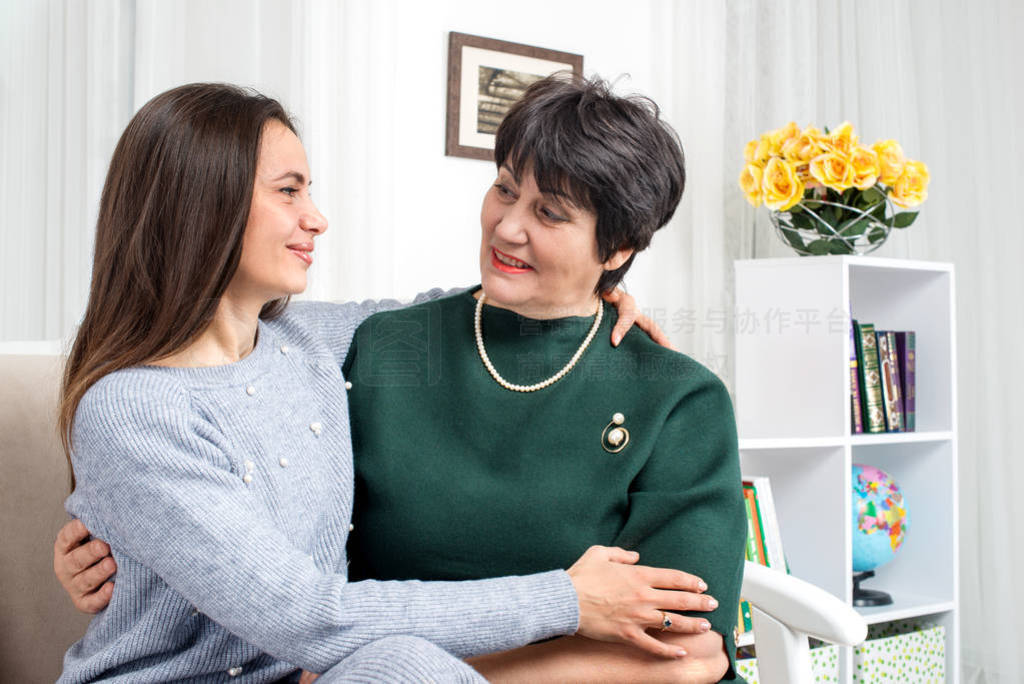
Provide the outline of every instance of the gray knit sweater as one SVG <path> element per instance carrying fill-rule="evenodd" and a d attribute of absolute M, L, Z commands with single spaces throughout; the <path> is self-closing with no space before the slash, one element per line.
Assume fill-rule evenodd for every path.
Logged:
<path fill-rule="evenodd" d="M 578 620 L 577 598 L 566 572 L 558 570 L 535 575 L 462 582 L 347 582 L 345 547 L 352 507 L 353 473 L 345 382 L 339 369 L 355 329 L 366 316 L 398 303 L 353 304 L 293 303 L 279 319 L 259 323 L 257 343 L 250 356 L 232 365 L 198 368 L 141 367 L 112 373 L 93 385 L 78 407 L 71 437 L 77 485 L 65 508 L 111 546 L 118 569 L 111 605 L 93 619 L 85 636 L 66 653 L 62 683 L 114 678 L 118 681 L 274 681 L 299 668 L 323 672 L 362 646 L 388 635 L 405 634 L 425 638 L 459 657 L 512 648 L 543 638 L 575 632 Z"/>

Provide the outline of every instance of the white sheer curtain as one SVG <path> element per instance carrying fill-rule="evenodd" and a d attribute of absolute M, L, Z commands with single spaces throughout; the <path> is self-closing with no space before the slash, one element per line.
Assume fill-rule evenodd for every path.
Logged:
<path fill-rule="evenodd" d="M 55 2 L 0 3 L 0 217 L 0 341 L 64 337 L 80 317 L 87 297 L 96 206 L 112 148 L 133 110 L 129 90 L 134 63 L 132 46 L 134 3 L 113 1 L 101 3 Z"/>
<path fill-rule="evenodd" d="M 1016 0 L 910 2 L 906 0 L 755 0 L 521 1 L 514 9 L 468 0 L 247 1 L 41 0 L 0 3 L 0 340 L 67 337 L 85 306 L 97 198 L 113 144 L 134 109 L 162 89 L 193 80 L 223 80 L 251 85 L 280 98 L 298 115 L 316 181 L 315 193 L 335 228 L 322 239 L 310 295 L 319 298 L 407 295 L 426 284 L 462 285 L 475 279 L 475 213 L 492 168 L 477 161 L 442 159 L 446 30 L 458 30 L 584 53 L 588 70 L 609 77 L 632 74 L 619 88 L 644 90 L 660 103 L 686 145 L 690 176 L 678 215 L 629 274 L 630 288 L 671 333 L 677 345 L 731 381 L 732 259 L 788 254 L 768 227 L 766 212 L 747 206 L 735 185 L 745 141 L 786 121 L 832 125 L 849 118 L 866 140 L 892 136 L 931 167 L 931 196 L 917 224 L 891 237 L 879 255 L 951 261 L 957 265 L 960 385 L 961 597 L 964 680 L 971 683 L 1019 681 L 1023 671 L 1024 593 L 1014 574 L 1024 563 L 1018 520 L 1024 520 L 1024 499 L 1015 491 L 1024 480 L 1022 401 L 1016 388 L 1024 382 L 1024 363 L 1012 345 L 1024 337 L 1020 297 L 1024 290 L 1024 223 L 1015 202 L 1022 184 L 1022 90 L 1013 66 L 1024 61 L 1024 10 Z"/>

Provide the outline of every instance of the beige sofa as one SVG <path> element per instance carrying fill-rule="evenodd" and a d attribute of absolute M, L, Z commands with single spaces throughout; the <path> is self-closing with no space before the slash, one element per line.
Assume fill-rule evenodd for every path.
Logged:
<path fill-rule="evenodd" d="M 89 617 L 78 613 L 56 580 L 52 567 L 53 542 L 57 531 L 67 519 L 62 504 L 69 491 L 69 473 L 55 428 L 56 405 L 62 357 L 54 355 L 20 355 L 0 353 L 0 682 L 52 682 L 60 675 L 63 652 L 84 633 Z"/>

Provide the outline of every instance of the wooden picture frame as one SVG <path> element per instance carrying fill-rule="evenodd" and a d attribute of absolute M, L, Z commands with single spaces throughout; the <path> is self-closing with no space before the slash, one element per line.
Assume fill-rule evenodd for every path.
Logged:
<path fill-rule="evenodd" d="M 569 70 L 582 76 L 583 56 L 575 54 L 455 32 L 449 32 L 449 43 L 446 133 L 446 155 L 493 161 L 494 132 L 507 110 L 529 84 L 558 71 Z"/>

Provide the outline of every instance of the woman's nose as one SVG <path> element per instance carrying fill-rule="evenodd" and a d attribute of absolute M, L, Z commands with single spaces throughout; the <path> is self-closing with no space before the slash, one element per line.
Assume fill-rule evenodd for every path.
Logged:
<path fill-rule="evenodd" d="M 307 210 L 300 217 L 300 227 L 304 230 L 318 235 L 324 232 L 328 226 L 328 220 L 323 216 L 311 201 Z"/>
<path fill-rule="evenodd" d="M 526 242 L 526 223 L 527 217 L 522 206 L 517 202 L 511 206 L 507 207 L 506 211 L 501 215 L 495 227 L 495 232 L 500 239 L 510 244 L 521 244 Z"/>

